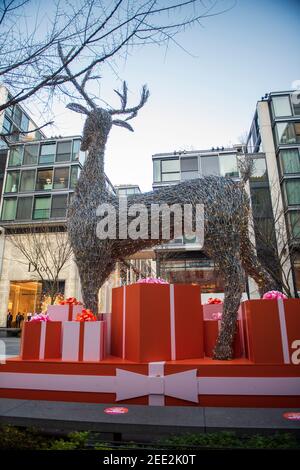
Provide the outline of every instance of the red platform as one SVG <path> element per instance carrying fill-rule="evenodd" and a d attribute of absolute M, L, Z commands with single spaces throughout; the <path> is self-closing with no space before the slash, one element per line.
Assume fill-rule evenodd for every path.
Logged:
<path fill-rule="evenodd" d="M 250 300 L 242 303 L 240 314 L 240 329 L 246 357 L 225 361 L 217 361 L 203 356 L 204 344 L 212 346 L 211 337 L 203 329 L 203 314 L 199 299 L 200 289 L 186 289 L 179 287 L 145 285 L 141 287 L 131 286 L 125 289 L 115 290 L 112 324 L 112 348 L 118 350 L 118 356 L 109 356 L 100 361 L 66 360 L 57 357 L 65 341 L 64 323 L 61 334 L 59 327 L 53 325 L 49 329 L 38 325 L 27 328 L 22 333 L 32 335 L 32 346 L 24 357 L 25 339 L 30 346 L 30 337 L 22 338 L 23 358 L 10 359 L 0 367 L 0 397 L 44 400 L 136 404 L 146 404 L 158 406 L 171 405 L 250 407 L 300 407 L 300 299 L 280 300 Z M 101 341 L 96 323 L 92 333 L 100 341 L 86 341 L 89 346 L 94 344 L 98 351 Z M 133 354 L 139 360 L 131 360 L 121 357 L 125 350 L 125 355 Z M 182 358 L 186 352 L 194 357 Z M 67 340 L 73 344 L 72 336 Z M 175 355 L 177 360 L 169 360 Z"/>

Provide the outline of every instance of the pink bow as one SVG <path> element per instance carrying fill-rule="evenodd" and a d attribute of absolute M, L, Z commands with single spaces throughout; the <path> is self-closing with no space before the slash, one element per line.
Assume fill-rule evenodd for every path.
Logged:
<path fill-rule="evenodd" d="M 267 292 L 263 295 L 263 299 L 287 299 L 287 296 L 284 294 L 278 291 L 272 290 Z"/>

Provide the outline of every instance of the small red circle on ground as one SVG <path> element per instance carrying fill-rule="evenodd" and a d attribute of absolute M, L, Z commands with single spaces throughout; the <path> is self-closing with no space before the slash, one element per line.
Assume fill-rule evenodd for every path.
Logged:
<path fill-rule="evenodd" d="M 123 414 L 128 413 L 128 408 L 124 407 L 112 407 L 110 408 L 105 408 L 104 411 L 107 414 L 112 414 L 110 415 L 119 414 Z"/>
<path fill-rule="evenodd" d="M 287 412 L 283 414 L 283 416 L 285 419 L 292 420 L 296 420 L 296 421 L 300 420 L 300 412 Z"/>

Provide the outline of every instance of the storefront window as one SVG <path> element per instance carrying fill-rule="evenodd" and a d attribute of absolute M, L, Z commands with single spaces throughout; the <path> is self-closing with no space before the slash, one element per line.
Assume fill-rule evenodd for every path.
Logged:
<path fill-rule="evenodd" d="M 67 141 L 63 142 L 58 142 L 57 147 L 56 163 L 57 162 L 61 162 L 70 161 L 71 155 L 71 149 L 72 141 Z"/>
<path fill-rule="evenodd" d="M 48 219 L 50 214 L 51 197 L 36 197 L 35 200 L 34 207 L 34 211 L 33 218 L 36 219 Z"/>
<path fill-rule="evenodd" d="M 45 163 L 45 164 L 54 162 L 55 153 L 56 149 L 56 145 L 55 143 L 52 143 L 48 144 L 42 144 L 41 147 L 40 152 L 39 163 Z"/>
<path fill-rule="evenodd" d="M 66 217 L 68 195 L 66 194 L 64 195 L 57 195 L 53 196 L 52 201 L 51 214 L 51 218 L 61 218 Z"/>
<path fill-rule="evenodd" d="M 25 145 L 24 148 L 24 154 L 23 165 L 33 165 L 37 164 L 38 150 L 39 146 L 37 145 Z"/>
<path fill-rule="evenodd" d="M 21 179 L 20 188 L 20 192 L 25 191 L 30 191 L 34 190 L 35 186 L 35 170 L 23 170 L 21 173 Z"/>
<path fill-rule="evenodd" d="M 8 166 L 20 166 L 22 163 L 23 146 L 19 145 L 20 146 L 11 147 L 10 150 L 9 157 L 9 161 Z"/>
<path fill-rule="evenodd" d="M 14 220 L 16 216 L 17 198 L 4 198 L 3 202 L 2 215 L 2 220 Z"/>
<path fill-rule="evenodd" d="M 52 189 L 53 175 L 53 169 L 47 169 L 43 170 L 38 170 L 37 175 L 36 190 L 50 190 Z"/>
<path fill-rule="evenodd" d="M 282 173 L 284 174 L 299 173 L 300 171 L 300 159 L 299 150 L 297 149 L 289 149 L 285 150 L 280 150 L 280 158 Z"/>
<path fill-rule="evenodd" d="M 18 199 L 17 210 L 17 214 L 16 219 L 21 220 L 27 220 L 31 219 L 32 209 L 32 197 L 19 197 Z"/>
<path fill-rule="evenodd" d="M 175 260 L 166 260 L 160 259 L 160 276 L 172 283 L 195 283 L 201 285 L 201 290 L 203 293 L 224 292 L 224 286 L 223 281 L 220 276 L 217 275 L 212 261 L 208 259 L 182 260 L 179 259 Z"/>
<path fill-rule="evenodd" d="M 5 192 L 18 192 L 19 178 L 19 171 L 10 171 L 8 172 L 7 172 L 5 188 Z"/>
<path fill-rule="evenodd" d="M 69 167 L 66 167 L 62 168 L 56 168 L 54 172 L 54 189 L 64 189 L 68 188 L 69 176 Z"/>
<path fill-rule="evenodd" d="M 230 177 L 238 177 L 239 173 L 237 167 L 237 162 L 236 155 L 234 154 L 222 154 L 219 156 L 220 170 L 221 176 Z"/>
<path fill-rule="evenodd" d="M 285 184 L 286 188 L 287 201 L 289 205 L 299 205 L 300 203 L 300 179 L 296 179 L 298 180 L 292 180 L 288 181 L 287 180 Z"/>
<path fill-rule="evenodd" d="M 278 96 L 272 98 L 272 101 L 274 116 L 277 117 L 291 116 L 292 115 L 290 103 L 289 98 L 289 96 Z"/>
<path fill-rule="evenodd" d="M 203 158 L 202 156 L 200 160 L 201 164 L 201 172 L 202 176 L 208 176 L 215 175 L 219 176 L 220 175 L 219 164 L 219 157 L 217 156 L 204 156 Z"/>

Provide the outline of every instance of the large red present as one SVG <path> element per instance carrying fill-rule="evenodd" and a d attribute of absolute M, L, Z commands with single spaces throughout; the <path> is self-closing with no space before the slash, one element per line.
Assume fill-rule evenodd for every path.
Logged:
<path fill-rule="evenodd" d="M 208 357 L 212 357 L 214 348 L 215 347 L 218 336 L 221 326 L 221 320 L 216 320 L 210 319 L 212 320 L 204 320 L 204 345 L 205 355 Z M 243 343 L 244 343 L 242 327 L 240 320 L 237 323 L 237 329 L 234 341 L 233 348 L 233 358 L 241 358 L 244 354 L 244 348 Z"/>
<path fill-rule="evenodd" d="M 56 304 L 58 305 L 49 305 L 47 309 L 47 312 L 51 321 L 75 321 L 77 317 L 77 315 L 81 313 L 84 306 L 80 305 L 76 305 L 69 303 L 68 305 L 67 303 L 63 305 Z"/>
<path fill-rule="evenodd" d="M 21 358 L 29 360 L 58 359 L 61 358 L 61 346 L 62 326 L 61 322 L 51 321 L 31 321 L 29 322 L 25 322 L 22 330 L 21 347 Z"/>
<path fill-rule="evenodd" d="M 111 355 L 138 362 L 147 362 L 169 360 L 174 360 L 204 357 L 203 336 L 203 317 L 200 292 L 200 286 L 184 284 L 161 284 L 139 283 L 112 289 Z"/>
<path fill-rule="evenodd" d="M 241 304 L 246 343 L 247 357 L 255 363 L 276 364 L 299 364 L 297 350 L 300 344 L 300 299 L 287 299 L 267 300 L 258 299 L 245 301 Z"/>
<path fill-rule="evenodd" d="M 69 321 L 63 323 L 62 348 L 62 360 L 69 361 L 99 361 L 105 358 L 106 354 L 106 336 L 107 328 L 106 321 Z"/>

